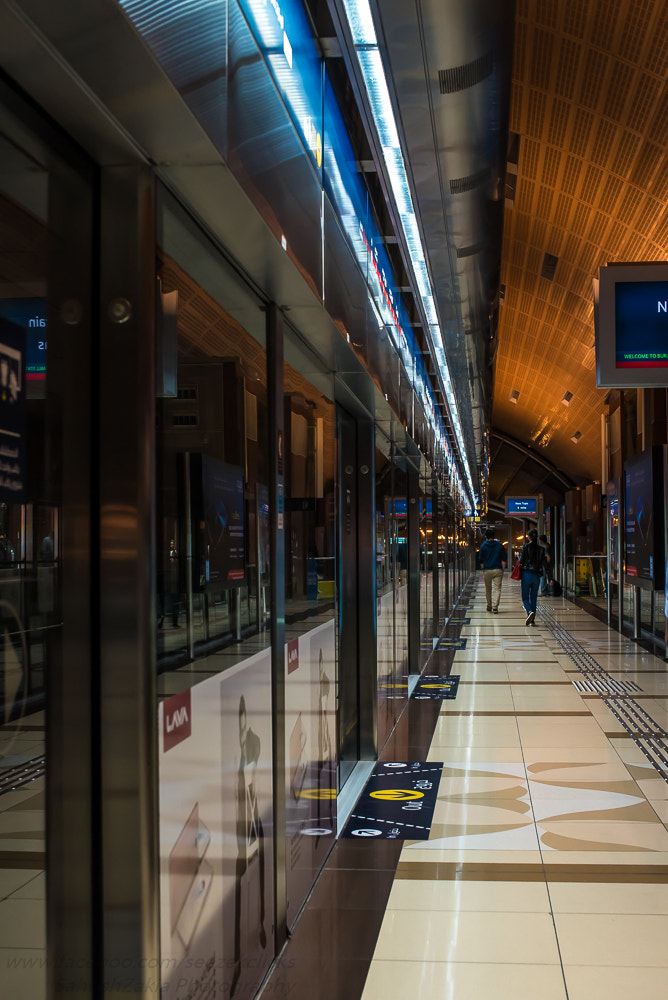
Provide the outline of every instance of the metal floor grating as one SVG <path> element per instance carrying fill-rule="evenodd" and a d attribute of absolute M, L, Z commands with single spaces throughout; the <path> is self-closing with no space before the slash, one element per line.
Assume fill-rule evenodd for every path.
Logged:
<path fill-rule="evenodd" d="M 632 681 L 618 681 L 599 665 L 591 654 L 580 645 L 558 621 L 548 606 L 540 603 L 539 608 L 541 620 L 581 673 L 583 679 L 572 682 L 578 691 L 598 694 L 603 702 L 662 778 L 668 784 L 668 734 L 632 696 L 643 689 Z"/>

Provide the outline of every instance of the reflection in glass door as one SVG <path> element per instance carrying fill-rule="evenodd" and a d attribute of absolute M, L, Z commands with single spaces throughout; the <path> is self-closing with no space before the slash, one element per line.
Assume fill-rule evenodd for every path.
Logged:
<path fill-rule="evenodd" d="M 338 730 L 339 752 L 339 789 L 343 786 L 359 759 L 360 722 L 359 717 L 359 673 L 358 638 L 359 632 L 357 570 L 357 432 L 355 420 L 339 406 L 337 410 L 337 428 L 339 476 L 338 558 L 339 658 L 339 725 Z"/>
<path fill-rule="evenodd" d="M 90 916 L 90 613 L 89 530 L 90 326 L 91 190 L 84 166 L 71 167 L 65 141 L 7 88 L 0 93 L 0 470 L 0 788 L 2 893 L 0 897 L 0 979 L 3 996 L 40 998 L 61 994 L 65 955 L 76 965 L 82 995 L 90 985 L 89 934 L 80 935 Z"/>

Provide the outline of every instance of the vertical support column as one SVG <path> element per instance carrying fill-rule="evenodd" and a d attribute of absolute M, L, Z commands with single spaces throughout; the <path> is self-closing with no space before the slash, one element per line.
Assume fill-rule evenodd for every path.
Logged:
<path fill-rule="evenodd" d="M 270 595 L 272 672 L 272 727 L 274 815 L 275 935 L 276 952 L 280 951 L 287 937 L 286 827 L 285 736 L 285 532 L 284 463 L 285 459 L 284 416 L 284 316 L 272 302 L 267 309 L 267 373 L 269 424 L 269 481 L 271 567 L 270 572 L 271 591 Z"/>
<path fill-rule="evenodd" d="M 432 470 L 431 495 L 432 512 L 431 525 L 432 532 L 431 539 L 431 563 L 432 585 L 432 637 L 438 637 L 440 633 L 439 623 L 440 619 L 440 585 L 439 562 L 440 547 L 439 538 L 442 527 L 442 521 L 440 503 L 440 487 L 438 476 Z"/>
<path fill-rule="evenodd" d="M 409 674 L 420 673 L 420 636 L 421 630 L 420 601 L 420 556 L 419 533 L 419 472 L 412 464 L 408 462 L 407 477 L 407 492 L 408 496 L 407 513 L 408 575 L 408 637 L 409 659 Z"/>
<path fill-rule="evenodd" d="M 62 629 L 47 630 L 48 693 L 46 715 L 47 752 L 46 815 L 48 850 L 46 864 L 47 948 L 47 996 L 65 997 L 74 967 L 81 997 L 94 996 L 94 937 L 90 916 L 95 911 L 96 893 L 92 835 L 98 824 L 91 807 L 98 779 L 95 768 L 97 697 L 92 630 L 96 588 L 91 538 L 92 436 L 96 427 L 92 354 L 98 325 L 91 314 L 92 264 L 90 247 L 93 230 L 92 179 L 83 172 L 60 169 L 54 157 L 50 179 L 49 227 L 57 237 L 56 251 L 49 259 L 48 367 L 47 392 L 47 498 L 57 512 L 61 559 L 60 589 Z"/>
<path fill-rule="evenodd" d="M 375 461 L 374 424 L 368 420 L 357 420 L 357 530 L 358 614 L 358 646 L 360 686 L 359 695 L 359 754 L 361 760 L 374 760 L 378 752 L 378 708 L 376 608 Z"/>
<path fill-rule="evenodd" d="M 99 854 L 103 934 L 98 957 L 103 962 L 96 994 L 107 998 L 147 995 L 159 969 L 158 807 L 155 659 L 155 394 L 154 377 L 155 201 L 153 172 L 142 164 L 103 169 L 101 176 L 100 235 L 99 479 L 100 501 L 99 607 L 100 663 L 99 694 Z"/>

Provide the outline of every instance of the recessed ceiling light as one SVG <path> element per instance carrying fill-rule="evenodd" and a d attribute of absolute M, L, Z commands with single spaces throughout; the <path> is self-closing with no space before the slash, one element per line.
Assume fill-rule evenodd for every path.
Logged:
<path fill-rule="evenodd" d="M 569 406 L 570 402 L 573 397 L 573 393 L 566 391 L 560 402 L 565 406 Z"/>
<path fill-rule="evenodd" d="M 515 404 L 519 403 L 518 402 L 519 396 L 519 391 L 517 390 L 512 390 L 510 394 L 509 399 L 510 403 Z"/>
<path fill-rule="evenodd" d="M 572 435 L 571 440 L 573 443 L 577 444 L 582 435 L 580 431 L 577 431 Z"/>

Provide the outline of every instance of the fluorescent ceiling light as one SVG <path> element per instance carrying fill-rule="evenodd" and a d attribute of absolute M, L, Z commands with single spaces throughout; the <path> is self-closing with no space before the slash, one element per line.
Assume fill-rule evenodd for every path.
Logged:
<path fill-rule="evenodd" d="M 474 488 L 457 405 L 444 349 L 443 338 L 437 316 L 432 289 L 412 198 L 395 118 L 368 0 L 342 0 L 386 167 L 411 260 L 411 266 L 423 304 L 443 381 L 450 417 L 461 455 L 469 492 L 470 504 L 473 508 Z"/>

